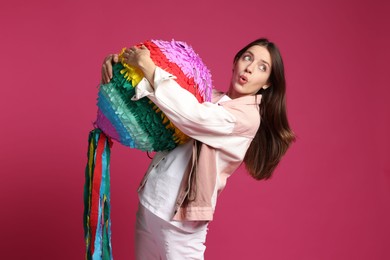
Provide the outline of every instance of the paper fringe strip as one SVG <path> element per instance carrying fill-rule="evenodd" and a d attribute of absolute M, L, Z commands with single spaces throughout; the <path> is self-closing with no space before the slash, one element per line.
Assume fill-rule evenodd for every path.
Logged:
<path fill-rule="evenodd" d="M 110 208 L 110 175 L 109 171 L 110 159 L 110 148 L 112 144 L 111 140 L 99 129 L 95 129 L 89 133 L 88 161 L 85 172 L 84 203 L 84 229 L 86 245 L 86 260 L 112 260 L 111 233 Z"/>

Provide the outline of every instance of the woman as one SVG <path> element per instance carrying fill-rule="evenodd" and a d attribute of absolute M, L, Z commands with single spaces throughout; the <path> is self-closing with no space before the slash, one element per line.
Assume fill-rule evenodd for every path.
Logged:
<path fill-rule="evenodd" d="M 171 75 L 155 65 L 150 57 L 150 53 L 146 47 L 131 47 L 124 52 L 124 62 L 140 68 L 144 74 L 144 78 L 137 86 L 134 101 L 146 96 L 155 103 L 180 130 L 192 138 L 190 142 L 179 146 L 173 150 L 156 153 L 139 188 L 139 196 L 140 200 L 136 228 L 136 259 L 203 259 L 208 222 L 212 220 L 218 194 L 225 188 L 227 178 L 244 162 L 249 173 L 257 180 L 268 179 L 295 138 L 288 124 L 285 105 L 285 82 L 283 62 L 277 47 L 266 39 L 258 39 L 248 44 L 234 56 L 233 71 L 229 91 L 225 94 L 214 90 L 212 102 L 199 103 L 194 96 L 179 86 Z M 102 70 L 102 82 L 107 84 L 112 76 L 112 62 L 118 62 L 118 55 L 110 55 L 105 60 Z"/>

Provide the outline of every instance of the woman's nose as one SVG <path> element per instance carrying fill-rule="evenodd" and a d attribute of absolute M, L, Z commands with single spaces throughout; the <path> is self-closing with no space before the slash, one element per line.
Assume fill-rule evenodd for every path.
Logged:
<path fill-rule="evenodd" d="M 251 74 L 252 74 L 253 70 L 253 64 L 249 64 L 245 69 L 245 71 Z"/>

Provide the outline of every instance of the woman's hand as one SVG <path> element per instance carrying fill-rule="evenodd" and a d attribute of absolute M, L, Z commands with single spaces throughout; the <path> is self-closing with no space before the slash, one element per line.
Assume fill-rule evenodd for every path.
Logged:
<path fill-rule="evenodd" d="M 123 56 L 124 62 L 132 66 L 140 68 L 144 67 L 146 65 L 150 64 L 152 61 L 150 57 L 150 51 L 143 45 L 139 48 L 135 46 L 128 48 L 124 51 Z"/>
<path fill-rule="evenodd" d="M 149 82 L 153 87 L 153 81 L 154 73 L 156 66 L 150 56 L 150 51 L 143 45 L 139 47 L 134 46 L 125 50 L 122 56 L 124 62 L 132 66 L 137 67 L 142 70 L 143 73 L 145 78 L 149 81 Z"/>
<path fill-rule="evenodd" d="M 102 83 L 105 84 L 109 83 L 113 76 L 113 71 L 112 67 L 114 63 L 118 63 L 119 61 L 118 55 L 116 54 L 110 54 L 105 58 L 102 66 L 102 70 L 101 74 L 102 78 Z"/>

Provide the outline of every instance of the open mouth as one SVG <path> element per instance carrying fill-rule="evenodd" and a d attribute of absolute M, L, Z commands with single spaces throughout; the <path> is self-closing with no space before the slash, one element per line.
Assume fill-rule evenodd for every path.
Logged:
<path fill-rule="evenodd" d="M 242 74 L 239 78 L 240 83 L 243 84 L 247 83 L 248 81 L 247 77 L 243 75 Z"/>

